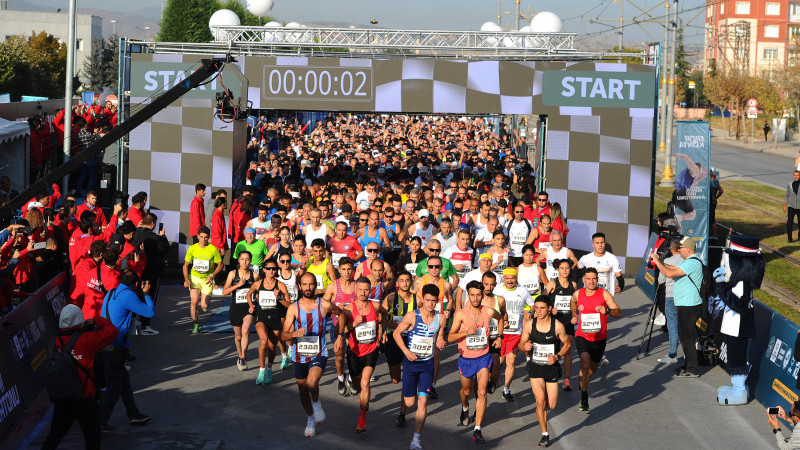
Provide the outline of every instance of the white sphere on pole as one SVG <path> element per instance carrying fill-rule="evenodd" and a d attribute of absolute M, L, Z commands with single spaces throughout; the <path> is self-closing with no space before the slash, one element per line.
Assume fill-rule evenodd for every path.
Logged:
<path fill-rule="evenodd" d="M 530 28 L 531 32 L 540 33 L 558 33 L 563 31 L 563 25 L 561 19 L 553 12 L 545 11 L 535 15 L 531 21 Z"/>
<path fill-rule="evenodd" d="M 494 22 L 489 21 L 491 22 L 486 22 L 480 26 L 480 31 L 486 32 L 489 32 L 502 31 L 502 28 Z"/>
<path fill-rule="evenodd" d="M 209 21 L 209 28 L 216 41 L 225 39 L 224 33 L 217 33 L 216 27 L 225 26 L 240 26 L 240 20 L 236 13 L 227 9 L 221 9 L 213 13 Z"/>
<path fill-rule="evenodd" d="M 275 1 L 271 0 L 246 0 L 246 7 L 249 12 L 254 15 L 259 17 L 263 17 L 268 15 L 273 7 Z"/>

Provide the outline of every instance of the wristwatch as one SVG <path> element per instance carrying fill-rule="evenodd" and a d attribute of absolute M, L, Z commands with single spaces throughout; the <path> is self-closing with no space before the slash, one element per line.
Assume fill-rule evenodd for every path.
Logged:
<path fill-rule="evenodd" d="M 774 434 L 778 434 L 776 433 L 781 432 L 781 428 L 774 428 L 773 431 Z"/>

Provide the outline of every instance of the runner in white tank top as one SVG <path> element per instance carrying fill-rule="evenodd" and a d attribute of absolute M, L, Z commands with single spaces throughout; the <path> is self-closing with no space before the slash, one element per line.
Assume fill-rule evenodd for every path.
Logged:
<path fill-rule="evenodd" d="M 307 248 L 311 248 L 312 242 L 316 239 L 321 239 L 327 243 L 326 239 L 328 235 L 326 230 L 327 226 L 322 223 L 317 230 L 313 230 L 313 225 L 309 223 L 304 230 Z"/>

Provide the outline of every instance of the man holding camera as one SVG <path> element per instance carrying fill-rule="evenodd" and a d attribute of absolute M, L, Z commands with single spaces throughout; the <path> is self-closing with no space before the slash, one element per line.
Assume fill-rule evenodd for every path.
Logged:
<path fill-rule="evenodd" d="M 781 450 L 800 449 L 800 429 L 797 425 L 800 420 L 800 401 L 795 401 L 791 408 L 788 417 L 782 406 L 767 408 L 767 413 L 768 423 L 772 426 L 774 434 L 776 438 L 778 448 Z M 779 423 L 778 418 L 784 419 L 792 424 L 794 428 L 788 440 L 784 436 Z"/>

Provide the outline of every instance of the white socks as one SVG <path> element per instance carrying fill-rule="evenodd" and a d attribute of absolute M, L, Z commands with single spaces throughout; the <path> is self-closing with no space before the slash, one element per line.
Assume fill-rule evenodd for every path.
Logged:
<path fill-rule="evenodd" d="M 337 377 L 339 382 L 344 382 L 344 375 L 338 375 Z"/>

